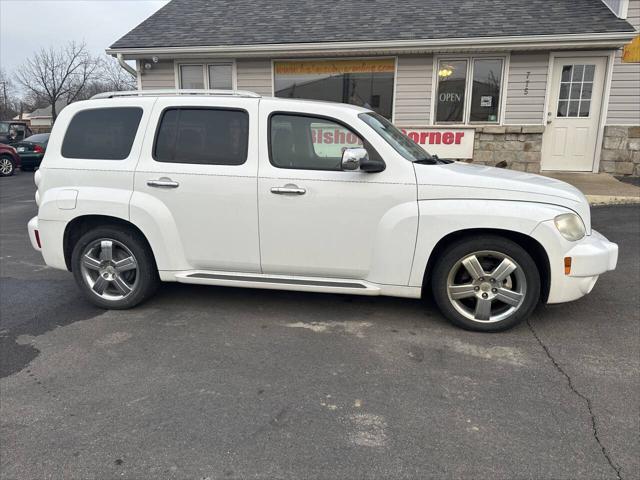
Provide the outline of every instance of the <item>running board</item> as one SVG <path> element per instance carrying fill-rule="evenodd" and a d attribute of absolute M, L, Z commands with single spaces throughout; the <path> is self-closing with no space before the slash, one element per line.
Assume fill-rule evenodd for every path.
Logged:
<path fill-rule="evenodd" d="M 176 281 L 183 283 L 241 287 L 248 288 L 278 289 L 285 290 L 310 291 L 364 295 L 380 295 L 380 287 L 365 281 L 346 279 L 323 278 L 313 277 L 285 276 L 257 274 L 197 271 L 175 273 Z"/>

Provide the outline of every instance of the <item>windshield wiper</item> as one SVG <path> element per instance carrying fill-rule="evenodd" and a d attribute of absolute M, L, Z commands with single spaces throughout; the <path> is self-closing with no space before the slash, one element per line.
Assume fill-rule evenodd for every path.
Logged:
<path fill-rule="evenodd" d="M 437 155 L 434 154 L 429 157 L 426 157 L 415 160 L 414 163 L 433 165 L 440 164 L 448 164 L 453 163 L 453 160 L 444 159 L 440 159 Z"/>

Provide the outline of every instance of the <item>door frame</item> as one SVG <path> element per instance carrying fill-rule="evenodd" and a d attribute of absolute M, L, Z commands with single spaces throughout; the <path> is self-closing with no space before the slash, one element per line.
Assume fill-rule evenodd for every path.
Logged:
<path fill-rule="evenodd" d="M 591 50 L 587 51 L 553 51 L 549 53 L 549 59 L 543 116 L 542 121 L 546 130 L 549 108 L 549 104 L 553 86 L 553 71 L 555 60 L 559 58 L 592 57 L 601 57 L 607 59 L 605 63 L 606 66 L 601 103 L 594 157 L 591 173 L 598 173 L 600 165 L 604 130 L 607 118 L 613 67 L 615 58 L 616 50 Z"/>

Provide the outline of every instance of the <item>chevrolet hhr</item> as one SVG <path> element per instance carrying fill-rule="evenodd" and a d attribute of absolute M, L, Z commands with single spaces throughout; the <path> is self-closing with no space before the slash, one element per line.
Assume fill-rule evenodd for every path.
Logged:
<path fill-rule="evenodd" d="M 459 327 L 481 331 L 499 331 L 513 326 L 529 316 L 538 304 L 569 302 L 590 292 L 600 275 L 615 268 L 619 248 L 592 228 L 587 199 L 573 186 L 543 176 L 438 159 L 413 142 L 386 119 L 368 109 L 344 104 L 262 97 L 247 91 L 143 91 L 105 94 L 65 107 L 55 123 L 44 159 L 35 176 L 38 215 L 27 224 L 31 241 L 49 266 L 71 271 L 79 287 L 93 304 L 109 309 L 132 308 L 152 295 L 160 281 L 227 286 L 415 298 L 430 294 L 444 316 Z"/>

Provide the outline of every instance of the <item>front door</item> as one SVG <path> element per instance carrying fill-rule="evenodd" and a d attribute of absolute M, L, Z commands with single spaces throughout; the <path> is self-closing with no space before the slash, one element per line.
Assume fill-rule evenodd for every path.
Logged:
<path fill-rule="evenodd" d="M 321 104 L 291 104 L 292 111 L 282 111 L 283 103 L 262 99 L 260 107 L 261 141 L 258 189 L 261 259 L 262 271 L 266 274 L 358 279 L 382 283 L 406 285 L 410 269 L 417 226 L 414 219 L 417 212 L 415 176 L 411 162 L 405 160 L 393 162 L 388 158 L 384 172 L 342 171 L 340 164 L 343 149 L 364 146 L 372 157 L 384 151 L 365 142 L 349 124 L 353 119 L 342 113 L 340 107 L 325 107 Z"/>
<path fill-rule="evenodd" d="M 551 92 L 549 99 L 547 125 L 543 138 L 541 168 L 545 170 L 562 171 L 578 171 L 589 172 L 593 170 L 600 119 L 601 106 L 607 61 L 607 57 L 563 57 L 554 59 Z"/>

